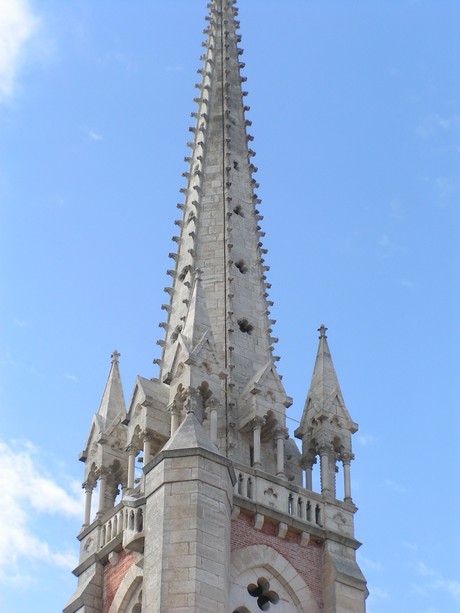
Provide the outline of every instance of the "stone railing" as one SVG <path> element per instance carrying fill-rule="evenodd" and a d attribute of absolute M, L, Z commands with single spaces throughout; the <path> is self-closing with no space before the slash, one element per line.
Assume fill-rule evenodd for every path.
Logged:
<path fill-rule="evenodd" d="M 124 505 L 115 507 L 113 514 L 105 518 L 99 530 L 99 550 L 108 545 L 120 535 L 122 535 L 122 544 L 124 548 L 138 551 L 142 548 L 144 537 L 144 521 L 145 505 L 139 505 L 135 507 Z"/>
<path fill-rule="evenodd" d="M 238 496 L 268 507 L 283 513 L 287 513 L 298 520 L 320 527 L 324 526 L 324 505 L 320 495 L 300 487 L 291 484 L 280 479 L 272 480 L 266 479 L 255 471 L 250 473 L 247 468 L 241 469 L 236 464 L 235 471 L 237 480 L 233 492 Z"/>

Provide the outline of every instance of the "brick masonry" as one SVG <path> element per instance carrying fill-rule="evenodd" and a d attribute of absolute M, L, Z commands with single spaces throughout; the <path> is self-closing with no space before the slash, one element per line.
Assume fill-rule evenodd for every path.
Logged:
<path fill-rule="evenodd" d="M 123 551 L 120 552 L 117 564 L 114 566 L 109 562 L 106 563 L 103 574 L 104 579 L 103 590 L 103 613 L 108 613 L 113 600 L 118 589 L 127 572 L 135 562 L 136 558 L 135 554 L 130 552 Z"/>
<path fill-rule="evenodd" d="M 241 512 L 238 517 L 232 520 L 231 531 L 231 548 L 232 552 L 241 548 L 253 545 L 265 545 L 273 548 L 285 558 L 297 571 L 304 580 L 309 588 L 319 607 L 322 608 L 323 604 L 322 579 L 322 561 L 323 555 L 322 546 L 310 541 L 307 547 L 300 546 L 300 536 L 288 530 L 284 539 L 277 537 L 277 527 L 266 519 L 261 530 L 256 530 L 253 525 L 253 519 Z"/>

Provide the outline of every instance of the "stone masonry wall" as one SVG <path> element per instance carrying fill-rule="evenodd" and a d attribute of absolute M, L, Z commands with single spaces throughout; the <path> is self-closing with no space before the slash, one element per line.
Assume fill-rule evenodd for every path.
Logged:
<path fill-rule="evenodd" d="M 114 567 L 110 562 L 107 562 L 104 568 L 103 603 L 103 613 L 108 613 L 109 610 L 115 595 L 120 585 L 126 574 L 136 560 L 136 555 L 133 553 L 122 551 L 119 554 L 119 558 L 117 563 Z"/>
<path fill-rule="evenodd" d="M 266 519 L 260 531 L 253 527 L 253 519 L 241 512 L 238 517 L 232 520 L 231 531 L 231 548 L 232 552 L 238 549 L 252 545 L 265 545 L 273 548 L 285 558 L 297 571 L 305 581 L 317 603 L 321 608 L 323 603 L 322 584 L 322 562 L 323 554 L 321 545 L 311 542 L 306 547 L 300 545 L 300 536 L 288 531 L 284 539 L 277 537 L 277 527 Z"/>

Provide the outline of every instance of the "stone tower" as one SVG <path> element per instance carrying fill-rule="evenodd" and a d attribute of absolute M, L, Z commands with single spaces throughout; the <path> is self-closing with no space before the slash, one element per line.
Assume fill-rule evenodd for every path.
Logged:
<path fill-rule="evenodd" d="M 260 611 L 361 613 L 365 612 L 366 582 L 355 560 L 354 507 L 350 488 L 351 436 L 357 429 L 345 406 L 327 343 L 325 327 L 321 326 L 317 359 L 301 422 L 295 434 L 302 442 L 301 453 L 286 429 L 286 410 L 291 403 L 277 371 L 266 272 L 256 182 L 245 113 L 238 12 L 233 0 L 210 1 L 195 119 L 181 210 L 171 267 L 164 329 L 158 379 L 137 378 L 129 406 L 125 405 L 118 364 L 119 354 L 114 351 L 107 384 L 82 454 L 86 499 L 83 526 L 78 538 L 81 543 L 77 590 L 65 608 L 64 613 L 247 612 Z M 337 463 L 343 463 L 344 500 L 337 500 L 335 485 Z M 319 456 L 321 492 L 313 492 L 312 472 Z M 142 462 L 141 476 L 135 479 L 138 462 Z M 97 485 L 97 501 L 91 501 Z"/>

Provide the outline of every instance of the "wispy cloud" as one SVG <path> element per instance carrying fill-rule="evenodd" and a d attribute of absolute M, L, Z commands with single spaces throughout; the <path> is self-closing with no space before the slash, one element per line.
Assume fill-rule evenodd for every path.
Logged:
<path fill-rule="evenodd" d="M 64 377 L 67 379 L 74 382 L 78 382 L 78 381 L 77 377 L 74 374 L 66 373 L 65 372 Z"/>
<path fill-rule="evenodd" d="M 87 135 L 89 140 L 94 142 L 98 142 L 102 140 L 103 140 L 103 136 L 98 132 L 95 130 L 88 130 L 88 131 Z"/>
<path fill-rule="evenodd" d="M 404 221 L 403 207 L 402 206 L 399 200 L 392 200 L 390 203 L 390 214 L 392 218 L 397 220 L 398 221 Z"/>
<path fill-rule="evenodd" d="M 386 479 L 383 484 L 395 492 L 401 493 L 406 492 L 406 488 L 401 484 L 392 480 L 388 479 Z"/>
<path fill-rule="evenodd" d="M 33 36 L 38 24 L 38 18 L 33 14 L 29 5 L 28 0 L 2 0 L 0 3 L 0 100 L 10 97 L 14 92 L 14 88 L 17 75 L 24 58 L 24 51 L 26 43 Z"/>
<path fill-rule="evenodd" d="M 363 554 L 359 550 L 357 553 L 358 562 L 363 570 L 371 570 L 373 571 L 382 570 L 383 568 L 382 564 L 369 558 Z"/>
<path fill-rule="evenodd" d="M 389 257 L 393 255 L 398 249 L 395 244 L 387 234 L 382 234 L 377 242 L 380 254 L 384 257 Z"/>
<path fill-rule="evenodd" d="M 441 591 L 450 596 L 457 602 L 460 602 L 460 581 L 453 579 L 447 579 L 436 570 L 428 566 L 422 561 L 418 561 L 416 568 L 417 573 L 426 580 L 424 587 L 425 593 L 428 591 Z"/>
<path fill-rule="evenodd" d="M 0 490 L 2 494 L 2 503 L 0 507 L 0 525 L 4 526 L 0 533 L 0 584 L 23 586 L 28 584 L 29 580 L 24 562 L 36 561 L 67 569 L 73 567 L 77 561 L 74 554 L 69 551 L 56 551 L 35 533 L 33 527 L 35 518 L 41 514 L 70 517 L 79 517 L 81 512 L 82 496 L 80 492 L 76 493 L 76 484 L 68 484 L 67 489 L 56 483 L 39 463 L 39 452 L 33 444 L 14 442 L 8 444 L 0 442 Z"/>
<path fill-rule="evenodd" d="M 382 588 L 371 584 L 368 585 L 369 592 L 369 596 L 366 602 L 368 610 L 370 611 L 373 605 L 388 600 L 390 596 L 388 592 Z"/>
<path fill-rule="evenodd" d="M 436 192 L 436 202 L 439 207 L 443 208 L 447 206 L 452 202 L 456 202 L 457 193 L 457 186 L 455 181 L 453 178 L 446 176 L 437 177 L 434 181 L 434 184 Z"/>
<path fill-rule="evenodd" d="M 414 282 L 408 279 L 400 279 L 399 284 L 403 287 L 410 290 L 414 289 L 415 285 Z"/>
<path fill-rule="evenodd" d="M 27 326 L 28 326 L 28 322 L 26 320 L 22 320 L 18 318 L 15 318 L 13 321 L 13 327 L 16 328 L 23 328 Z"/>
<path fill-rule="evenodd" d="M 416 127 L 416 132 L 421 138 L 426 139 L 439 132 L 451 132 L 460 128 L 460 115 L 455 114 L 450 116 L 441 116 L 435 113 L 431 113 L 423 118 Z"/>
<path fill-rule="evenodd" d="M 358 436 L 357 441 L 360 445 L 365 446 L 369 446 L 374 444 L 377 442 L 377 438 L 373 435 L 364 433 Z"/>

